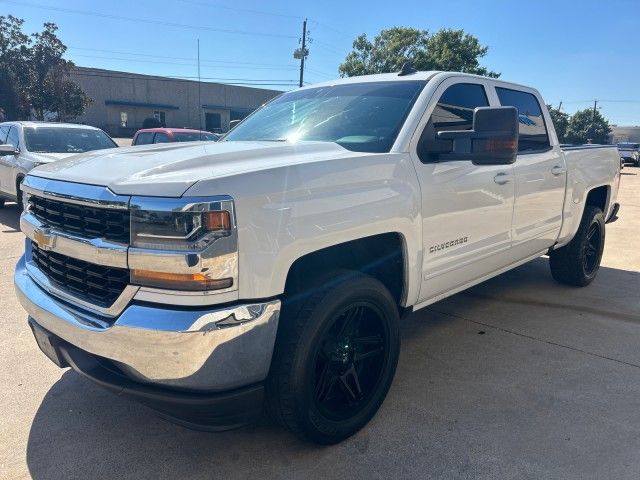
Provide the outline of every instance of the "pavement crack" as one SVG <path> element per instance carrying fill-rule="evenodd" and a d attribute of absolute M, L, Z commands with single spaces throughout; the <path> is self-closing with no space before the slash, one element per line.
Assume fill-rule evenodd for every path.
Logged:
<path fill-rule="evenodd" d="M 536 341 L 542 343 L 563 348 L 598 358 L 614 362 L 623 365 L 640 369 L 640 365 L 611 357 L 606 356 L 568 345 L 536 337 L 532 335 L 525 334 L 479 321 L 468 318 L 458 314 L 455 314 L 438 310 L 428 307 L 427 309 L 437 313 L 456 318 L 478 325 L 479 325 L 505 333 Z"/>

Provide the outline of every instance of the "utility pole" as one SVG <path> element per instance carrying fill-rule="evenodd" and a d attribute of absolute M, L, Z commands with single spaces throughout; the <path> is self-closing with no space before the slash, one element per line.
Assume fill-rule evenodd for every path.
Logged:
<path fill-rule="evenodd" d="M 202 138 L 202 114 L 201 91 L 201 81 L 200 58 L 200 42 L 198 37 L 197 44 L 197 58 L 198 68 L 197 66 L 198 74 L 198 106 L 199 128 L 199 135 L 200 141 Z"/>
<path fill-rule="evenodd" d="M 305 60 L 308 55 L 308 51 L 306 47 L 307 25 L 307 19 L 305 18 L 303 22 L 303 27 L 301 44 L 301 48 L 296 49 L 294 52 L 294 59 L 300 59 L 300 68 L 299 87 L 303 87 L 304 67 Z"/>
<path fill-rule="evenodd" d="M 597 108 L 598 99 L 594 100 L 594 103 L 592 115 L 591 134 L 592 140 L 593 142 L 593 138 L 595 135 L 595 120 Z"/>

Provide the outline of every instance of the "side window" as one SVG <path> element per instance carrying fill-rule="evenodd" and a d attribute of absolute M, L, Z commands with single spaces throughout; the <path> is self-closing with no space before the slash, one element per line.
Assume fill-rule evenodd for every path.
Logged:
<path fill-rule="evenodd" d="M 421 161 L 426 162 L 437 161 L 439 154 L 451 152 L 453 147 L 451 140 L 441 140 L 436 138 L 437 131 L 454 130 L 471 130 L 473 122 L 473 114 L 476 107 L 490 106 L 483 86 L 479 84 L 459 83 L 448 87 L 443 93 L 437 103 L 419 141 L 418 151 Z"/>
<path fill-rule="evenodd" d="M 151 144 L 153 141 L 153 137 L 154 133 L 152 132 L 140 132 L 136 138 L 135 146 L 136 145 L 142 145 Z"/>
<path fill-rule="evenodd" d="M 547 150 L 550 146 L 549 138 L 544 119 L 541 107 L 537 99 L 533 94 L 516 90 L 496 87 L 496 92 L 502 106 L 511 106 L 516 107 L 518 111 L 519 131 L 519 138 L 518 151 L 523 153 Z"/>
<path fill-rule="evenodd" d="M 6 140 L 8 132 L 10 127 L 8 126 L 0 126 L 0 144 L 6 144 Z"/>
<path fill-rule="evenodd" d="M 168 143 L 171 141 L 165 133 L 156 133 L 155 136 L 153 144 L 154 143 Z"/>
<path fill-rule="evenodd" d="M 8 133 L 8 136 L 5 143 L 10 144 L 17 148 L 18 146 L 19 148 L 19 136 L 18 129 L 15 127 L 11 127 Z"/>

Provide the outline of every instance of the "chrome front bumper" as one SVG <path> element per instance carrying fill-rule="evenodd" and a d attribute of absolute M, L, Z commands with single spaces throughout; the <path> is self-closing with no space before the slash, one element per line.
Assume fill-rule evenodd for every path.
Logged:
<path fill-rule="evenodd" d="M 275 341 L 280 310 L 280 300 L 274 300 L 261 303 L 251 303 L 221 308 L 192 308 L 166 307 L 132 303 L 113 321 L 74 308 L 50 295 L 29 276 L 24 256 L 16 266 L 14 279 L 17 296 L 30 317 L 38 324 L 70 344 L 92 354 L 109 359 L 134 380 L 171 387 L 213 392 L 229 390 L 264 380 L 268 373 Z"/>

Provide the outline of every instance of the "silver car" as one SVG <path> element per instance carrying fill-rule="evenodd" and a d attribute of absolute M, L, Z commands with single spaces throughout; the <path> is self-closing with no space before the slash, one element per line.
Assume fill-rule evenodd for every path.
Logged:
<path fill-rule="evenodd" d="M 103 131 L 97 128 L 83 125 L 75 124 L 18 121 L 0 123 L 0 209 L 4 204 L 6 200 L 16 201 L 22 211 L 22 196 L 20 190 L 20 185 L 23 179 L 29 171 L 39 165 L 68 157 L 83 152 L 117 147 L 116 143 Z"/>

